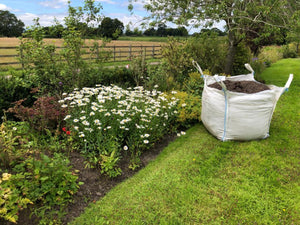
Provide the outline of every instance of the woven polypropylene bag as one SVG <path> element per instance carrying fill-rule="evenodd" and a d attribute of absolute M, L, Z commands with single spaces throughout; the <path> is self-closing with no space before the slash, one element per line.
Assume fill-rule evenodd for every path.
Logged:
<path fill-rule="evenodd" d="M 235 81 L 252 81 L 257 82 L 254 78 L 254 72 L 248 63 L 245 67 L 251 71 L 251 73 L 246 75 L 240 75 L 231 77 L 203 75 L 204 81 L 204 89 L 202 95 L 202 106 L 201 119 L 204 125 L 209 132 L 222 141 L 235 140 L 244 140 L 263 139 L 269 137 L 269 130 L 272 117 L 276 104 L 280 97 L 289 87 L 294 76 L 291 73 L 285 87 L 278 87 L 274 85 L 266 85 L 271 89 L 251 94 L 228 91 L 222 81 L 228 80 Z M 207 86 L 215 82 L 219 82 L 223 89 L 221 90 Z M 202 69 L 198 70 L 202 73 Z"/>

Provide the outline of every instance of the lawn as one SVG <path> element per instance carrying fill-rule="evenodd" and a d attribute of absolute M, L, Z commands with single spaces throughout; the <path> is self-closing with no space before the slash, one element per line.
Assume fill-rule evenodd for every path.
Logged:
<path fill-rule="evenodd" d="M 290 73 L 294 73 L 294 79 L 288 92 L 281 96 L 273 116 L 270 131 L 270 137 L 264 140 L 244 142 L 220 142 L 208 133 L 202 124 L 198 124 L 187 131 L 185 136 L 180 137 L 166 147 L 160 155 L 145 168 L 141 170 L 134 176 L 114 188 L 103 198 L 97 202 L 90 205 L 83 214 L 70 224 L 76 225 L 119 224 L 300 224 L 300 103 L 299 99 L 300 85 L 300 59 L 285 59 L 278 62 L 265 70 L 261 76 L 267 84 L 284 85 Z"/>

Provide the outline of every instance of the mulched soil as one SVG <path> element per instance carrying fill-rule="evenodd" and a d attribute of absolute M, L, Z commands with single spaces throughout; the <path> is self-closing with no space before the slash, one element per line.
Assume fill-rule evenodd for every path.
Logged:
<path fill-rule="evenodd" d="M 97 201 L 106 195 L 106 193 L 119 183 L 132 176 L 138 171 L 138 169 L 134 171 L 128 168 L 129 157 L 125 157 L 121 160 L 120 165 L 123 174 L 115 178 L 110 178 L 101 174 L 99 170 L 95 169 L 85 168 L 85 160 L 79 153 L 75 152 L 69 152 L 69 157 L 71 164 L 73 170 L 79 170 L 79 179 L 77 180 L 84 182 L 80 187 L 78 191 L 74 196 L 74 202 L 68 205 L 65 211 L 66 213 L 62 220 L 62 224 L 66 224 L 74 219 L 80 215 L 89 204 Z M 150 161 L 154 160 L 157 156 L 168 144 L 176 139 L 176 135 L 174 134 L 167 135 L 158 142 L 150 149 L 144 152 L 141 156 L 141 164 L 140 169 L 146 166 Z M 30 209 L 25 209 L 19 213 L 18 225 L 37 225 L 39 221 L 35 216 L 30 217 Z M 0 224 L 3 225 L 13 225 L 13 224 L 0 219 Z"/>
<path fill-rule="evenodd" d="M 256 93 L 267 90 L 270 90 L 270 88 L 264 84 L 258 82 L 252 81 L 234 81 L 226 80 L 222 82 L 226 85 L 227 90 L 235 92 L 247 93 L 249 94 Z M 220 84 L 216 82 L 207 86 L 221 90 L 222 90 L 222 88 Z"/>

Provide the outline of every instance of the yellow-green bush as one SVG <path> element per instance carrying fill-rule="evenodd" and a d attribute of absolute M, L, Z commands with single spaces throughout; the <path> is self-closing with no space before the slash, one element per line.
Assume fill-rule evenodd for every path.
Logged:
<path fill-rule="evenodd" d="M 26 208 L 28 204 L 32 204 L 32 202 L 27 198 L 22 197 L 20 191 L 15 187 L 14 182 L 11 182 L 11 177 L 16 176 L 4 172 L 0 178 L 0 218 L 4 218 L 6 220 L 11 222 L 16 223 L 18 219 L 18 212 L 24 208 Z"/>
<path fill-rule="evenodd" d="M 188 127 L 195 123 L 200 122 L 201 120 L 201 96 L 196 96 L 188 93 L 186 92 L 178 91 L 174 93 L 176 94 L 174 95 L 168 95 L 169 98 L 174 97 L 178 99 L 177 108 L 178 114 L 177 120 L 180 124 L 180 125 L 184 127 Z"/>

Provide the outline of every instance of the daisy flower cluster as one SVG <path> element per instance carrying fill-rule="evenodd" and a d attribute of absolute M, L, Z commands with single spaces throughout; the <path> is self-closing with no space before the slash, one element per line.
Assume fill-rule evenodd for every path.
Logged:
<path fill-rule="evenodd" d="M 175 97 L 169 98 L 163 93 L 156 90 L 148 91 L 140 87 L 124 89 L 114 85 L 108 86 L 97 85 L 95 88 L 74 89 L 72 93 L 68 94 L 64 93 L 64 99 L 60 100 L 61 107 L 68 108 L 69 113 L 64 119 L 69 129 L 78 136 L 78 141 L 90 150 L 94 150 L 108 146 L 107 143 L 113 141 L 120 151 L 135 151 L 138 149 L 144 149 L 166 133 L 170 131 L 171 128 L 175 126 L 177 115 L 176 106 L 178 101 Z M 109 149 L 104 149 L 100 150 L 110 153 Z"/>

